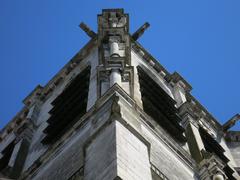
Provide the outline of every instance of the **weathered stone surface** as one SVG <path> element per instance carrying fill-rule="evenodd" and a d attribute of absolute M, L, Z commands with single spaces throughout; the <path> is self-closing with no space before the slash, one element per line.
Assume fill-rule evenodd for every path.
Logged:
<path fill-rule="evenodd" d="M 236 163 L 236 167 L 240 167 L 240 142 L 229 142 L 228 144 L 227 142 L 228 148 L 229 148 L 234 160 Z"/>
<path fill-rule="evenodd" d="M 232 137 L 229 132 L 224 132 L 221 125 L 211 115 L 190 93 L 191 87 L 177 72 L 171 74 L 135 40 L 142 34 L 144 27 L 132 37 L 129 32 L 129 15 L 124 13 L 123 9 L 108 9 L 98 16 L 98 34 L 96 34 L 87 27 L 82 25 L 87 34 L 92 38 L 56 75 L 44 87 L 38 86 L 24 101 L 25 106 L 0 134 L 0 178 L 8 178 L 13 170 L 18 179 L 49 180 L 121 180 L 160 180 L 164 179 L 175 180 L 203 180 L 216 178 L 220 176 L 230 179 L 240 179 L 236 171 L 240 169 L 240 156 L 239 131 Z M 56 112 L 57 119 L 50 121 L 51 113 L 55 106 L 53 102 L 69 85 L 76 76 L 84 70 L 87 66 L 91 66 L 90 81 L 87 102 L 86 114 L 74 117 L 73 122 L 64 133 L 61 124 L 63 117 Z M 151 113 L 143 106 L 146 98 L 146 91 L 141 91 L 144 85 L 139 77 L 139 66 L 155 87 L 153 92 L 150 87 L 147 96 L 154 103 L 150 103 Z M 59 136 L 57 141 L 46 144 L 41 143 L 46 134 L 45 129 L 50 125 L 54 124 L 53 130 Z M 182 142 L 168 131 L 168 127 L 175 127 L 177 132 L 181 132 Z M 66 106 L 70 103 L 76 103 L 74 107 L 81 107 L 74 98 L 62 100 L 58 100 Z M 24 139 L 28 142 L 27 146 L 21 146 Z M 204 136 L 199 132 L 200 128 L 205 132 Z M 82 87 L 78 83 L 75 87 Z M 191 117 L 190 121 L 185 117 Z M 65 108 L 60 109 L 63 113 Z M 154 116 L 155 113 L 161 117 Z M 28 122 L 32 127 L 28 127 Z M 26 158 L 21 155 L 21 151 Z"/>

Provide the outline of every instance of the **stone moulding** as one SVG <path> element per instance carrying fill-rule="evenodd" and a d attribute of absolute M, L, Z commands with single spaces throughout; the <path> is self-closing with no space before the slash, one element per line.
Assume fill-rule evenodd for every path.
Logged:
<path fill-rule="evenodd" d="M 175 142 L 170 136 L 166 136 L 166 134 L 162 133 L 160 135 L 161 130 L 156 132 L 156 130 L 149 126 L 149 122 L 146 122 L 147 119 L 151 121 L 153 121 L 136 103 L 118 84 L 113 85 L 96 103 L 74 126 L 64 135 L 56 142 L 51 146 L 49 147 L 47 152 L 46 152 L 37 160 L 35 162 L 27 171 L 25 171 L 20 179 L 24 179 L 27 177 L 34 177 L 40 169 L 43 166 L 56 156 L 57 156 L 56 152 L 60 152 L 67 140 L 82 129 L 86 124 L 90 122 L 91 119 L 94 119 L 94 115 L 99 109 L 104 107 L 106 103 L 110 100 L 112 104 L 111 107 L 111 116 L 117 117 L 118 120 L 125 125 L 128 129 L 132 129 L 125 120 L 122 120 L 121 115 L 121 111 L 117 101 L 126 101 L 129 105 L 129 106 L 135 110 L 139 113 L 139 120 L 143 123 L 150 128 L 151 132 L 153 133 L 177 155 L 181 159 L 187 164 L 190 169 L 196 170 L 196 166 L 195 162 L 191 159 L 189 154 L 181 147 L 175 143 Z M 142 138 L 140 139 L 148 145 L 147 141 Z M 136 131 L 137 137 L 142 137 Z M 110 122 L 105 122 L 108 123 Z"/>

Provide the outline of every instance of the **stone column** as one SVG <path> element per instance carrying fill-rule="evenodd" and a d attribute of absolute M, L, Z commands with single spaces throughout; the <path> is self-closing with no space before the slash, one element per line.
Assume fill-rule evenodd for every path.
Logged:
<path fill-rule="evenodd" d="M 110 56 L 117 56 L 118 58 L 119 54 L 119 47 L 117 42 L 110 42 Z"/>
<path fill-rule="evenodd" d="M 117 84 L 121 86 L 121 74 L 119 70 L 120 69 L 113 69 L 111 70 L 110 79 L 110 87 L 112 87 L 115 83 L 119 83 Z"/>

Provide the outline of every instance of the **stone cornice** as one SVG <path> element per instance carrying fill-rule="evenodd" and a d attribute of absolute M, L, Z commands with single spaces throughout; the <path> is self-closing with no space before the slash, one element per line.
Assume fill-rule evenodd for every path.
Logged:
<path fill-rule="evenodd" d="M 165 80 L 166 78 L 167 82 L 179 83 L 182 88 L 187 92 L 190 92 L 192 89 L 191 85 L 177 72 L 174 72 L 174 73 L 167 76 L 166 76 Z"/>
<path fill-rule="evenodd" d="M 43 89 L 44 88 L 40 85 L 37 85 L 34 89 L 23 101 L 23 103 L 27 106 L 28 106 L 33 102 L 33 98 L 35 98 L 35 97 L 40 95 Z"/>
<path fill-rule="evenodd" d="M 187 100 L 187 102 L 186 102 L 181 106 L 186 106 L 186 103 L 188 107 L 186 110 L 197 120 L 202 119 L 206 120 L 204 122 L 208 124 L 214 128 L 218 131 L 222 131 L 222 127 L 220 123 L 202 106 L 190 93 L 188 93 L 186 94 Z M 181 107 L 180 108 L 181 110 Z"/>
<path fill-rule="evenodd" d="M 25 105 L 29 105 L 35 102 L 28 102 L 28 100 L 32 99 L 36 94 L 42 97 L 41 98 L 41 99 L 45 99 L 46 96 L 53 91 L 59 85 L 61 81 L 63 81 L 66 76 L 90 53 L 91 48 L 92 50 L 95 45 L 96 47 L 96 38 L 93 38 L 66 64 L 52 79 L 43 87 L 39 85 L 26 97 L 23 101 Z M 40 94 L 37 94 L 38 93 Z"/>
<path fill-rule="evenodd" d="M 26 119 L 29 109 L 26 107 L 25 107 L 19 112 L 18 112 L 16 116 L 10 121 L 9 122 L 2 130 L 1 128 L 0 135 L 0 144 L 1 142 L 1 141 L 5 139 L 7 136 L 13 132 L 16 132 L 21 126 L 21 125 L 25 123 L 27 119 Z"/>
<path fill-rule="evenodd" d="M 132 39 L 131 38 L 132 42 L 132 48 L 136 53 L 140 54 L 145 61 L 156 70 L 156 72 L 160 73 L 161 75 L 162 73 L 162 76 L 170 75 L 170 74 L 152 55 L 144 49 L 140 43 Z"/>

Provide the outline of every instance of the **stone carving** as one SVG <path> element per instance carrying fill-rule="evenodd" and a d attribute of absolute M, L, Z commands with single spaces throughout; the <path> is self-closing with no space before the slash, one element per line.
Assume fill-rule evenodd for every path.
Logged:
<path fill-rule="evenodd" d="M 223 169 L 225 165 L 224 164 L 219 158 L 212 154 L 205 151 L 202 151 L 203 154 L 205 158 L 200 162 L 199 167 L 200 180 L 225 180 L 226 178 L 225 173 L 224 175 Z"/>
<path fill-rule="evenodd" d="M 124 86 L 125 90 L 132 95 L 133 83 L 133 77 L 131 77 L 132 73 L 131 62 L 131 54 L 130 56 L 131 47 L 130 40 L 131 38 L 128 31 L 129 30 L 128 19 L 128 14 L 124 14 L 123 9 L 118 9 L 113 11 L 107 10 L 103 10 L 102 14 L 98 16 L 98 20 L 99 24 L 98 29 L 98 35 L 99 61 L 98 74 L 100 75 L 98 78 L 98 95 L 102 95 L 107 87 L 105 86 L 111 87 L 116 83 L 123 87 L 121 83 L 125 83 Z M 106 74 L 103 77 L 102 74 Z"/>

